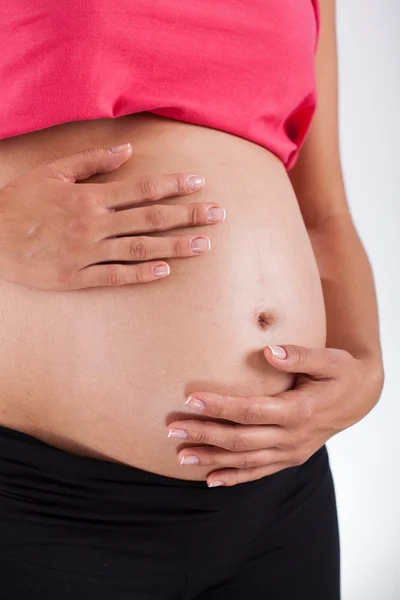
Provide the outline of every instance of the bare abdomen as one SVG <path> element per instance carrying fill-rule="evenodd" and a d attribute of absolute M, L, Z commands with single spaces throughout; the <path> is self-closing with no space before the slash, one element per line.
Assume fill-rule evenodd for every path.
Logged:
<path fill-rule="evenodd" d="M 325 345 L 325 316 L 322 292 L 316 263 L 289 179 L 280 161 L 264 148 L 222 132 L 144 114 L 114 120 L 72 123 L 0 142 L 0 186 L 42 161 L 93 146 L 107 146 L 131 140 L 134 155 L 115 173 L 93 177 L 90 181 L 109 181 L 152 173 L 191 172 L 205 176 L 206 187 L 196 194 L 196 201 L 217 200 L 227 211 L 226 221 L 216 226 L 191 228 L 191 234 L 201 230 L 211 238 L 211 251 L 195 258 L 170 260 L 171 277 L 149 284 L 59 292 L 39 291 L 0 281 L 0 424 L 22 430 L 69 451 L 101 456 L 172 477 L 206 479 L 207 467 L 180 466 L 176 458 L 179 441 L 167 438 L 167 423 L 187 415 L 200 418 L 184 405 L 186 394 L 198 390 L 240 395 L 276 393 L 292 386 L 292 377 L 271 368 L 263 357 L 262 348 L 268 343 L 291 343 L 319 346 Z M 193 195 L 167 202 L 193 202 Z"/>

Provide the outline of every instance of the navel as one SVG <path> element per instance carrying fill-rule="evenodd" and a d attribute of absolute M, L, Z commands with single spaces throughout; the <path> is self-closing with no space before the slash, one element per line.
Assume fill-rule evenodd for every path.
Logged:
<path fill-rule="evenodd" d="M 272 312 L 262 311 L 257 311 L 256 316 L 256 321 L 257 325 L 261 330 L 265 331 L 269 329 L 274 323 L 275 321 L 275 317 Z"/>

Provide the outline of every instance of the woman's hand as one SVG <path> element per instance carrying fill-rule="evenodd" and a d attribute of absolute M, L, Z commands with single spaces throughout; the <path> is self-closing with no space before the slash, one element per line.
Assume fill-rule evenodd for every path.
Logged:
<path fill-rule="evenodd" d="M 144 283 L 169 275 L 169 264 L 156 259 L 175 257 L 191 257 L 210 248 L 210 240 L 203 235 L 146 236 L 147 233 L 197 225 L 207 225 L 224 219 L 224 211 L 215 203 L 195 203 L 187 205 L 156 205 L 132 207 L 137 204 L 190 194 L 204 186 L 204 179 L 200 176 L 181 173 L 129 179 L 119 182 L 78 185 L 77 181 L 85 179 L 95 174 L 113 171 L 128 159 L 132 149 L 129 144 L 119 148 L 88 150 L 43 164 L 23 174 L 0 191 L 0 278 L 34 288 L 52 290 L 73 290 L 90 287 Z M 136 264 L 117 264 L 132 261 Z"/>
<path fill-rule="evenodd" d="M 303 464 L 332 436 L 357 422 L 367 414 L 378 401 L 383 385 L 383 369 L 380 361 L 355 358 L 346 351 L 337 349 L 314 349 L 291 345 L 265 347 L 264 354 L 270 364 L 282 371 L 298 373 L 295 388 L 273 396 L 241 398 L 194 391 L 185 403 L 210 418 L 232 421 L 232 424 L 197 419 L 175 421 L 169 424 L 169 437 L 179 437 L 187 441 L 207 445 L 187 447 L 179 452 L 178 461 L 184 465 L 183 459 L 189 457 L 186 464 L 197 464 L 214 469 L 207 479 L 208 486 L 223 485 L 229 486 L 258 479 L 286 468 Z M 195 462 L 194 456 L 199 457 L 199 463 Z"/>

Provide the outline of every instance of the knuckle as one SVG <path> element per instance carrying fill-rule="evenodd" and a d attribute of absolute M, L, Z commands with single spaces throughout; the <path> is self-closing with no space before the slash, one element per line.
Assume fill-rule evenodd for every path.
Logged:
<path fill-rule="evenodd" d="M 105 281 L 106 285 L 111 286 L 115 286 L 119 285 L 120 281 L 119 270 L 117 265 L 109 265 L 106 270 L 105 275 Z"/>
<path fill-rule="evenodd" d="M 210 408 L 210 412 L 211 412 L 213 417 L 220 418 L 224 418 L 226 415 L 227 409 L 226 405 L 223 400 L 222 402 L 214 403 Z"/>
<path fill-rule="evenodd" d="M 250 453 L 246 453 L 242 456 L 241 461 L 241 466 L 246 469 L 251 468 L 257 466 L 257 462 L 255 456 Z"/>
<path fill-rule="evenodd" d="M 73 191 L 66 199 L 71 205 L 79 209 L 81 213 L 86 211 L 97 202 L 95 198 L 93 194 L 88 192 L 87 189 L 83 189 L 88 186 L 78 185 L 73 185 Z"/>
<path fill-rule="evenodd" d="M 148 225 L 151 229 L 155 231 L 163 228 L 165 224 L 166 219 L 165 212 L 161 207 L 156 207 L 154 206 L 149 208 L 146 212 L 146 221 Z"/>
<path fill-rule="evenodd" d="M 252 424 L 256 422 L 260 419 L 261 415 L 261 408 L 259 404 L 255 402 L 250 402 L 243 407 L 240 413 L 240 422 L 244 424 Z"/>
<path fill-rule="evenodd" d="M 279 407 L 278 416 L 279 422 L 285 429 L 290 427 L 293 422 L 293 411 L 291 405 L 287 402 L 286 398 L 279 393 L 274 396 L 274 399 L 278 401 L 280 405 Z"/>
<path fill-rule="evenodd" d="M 91 160 L 93 161 L 97 159 L 99 154 L 99 150 L 97 149 L 89 148 L 82 151 L 82 154 L 85 159 Z"/>
<path fill-rule="evenodd" d="M 193 431 L 191 434 L 191 438 L 198 443 L 206 443 L 209 437 L 207 433 L 204 429 L 200 429 Z"/>
<path fill-rule="evenodd" d="M 147 243 L 144 238 L 139 238 L 132 240 L 129 244 L 128 250 L 130 258 L 137 260 L 144 260 L 148 255 L 148 247 Z"/>
<path fill-rule="evenodd" d="M 341 361 L 339 355 L 331 351 L 327 354 L 326 362 L 326 366 L 328 370 L 337 369 L 340 365 Z"/>
<path fill-rule="evenodd" d="M 196 206 L 188 206 L 187 220 L 189 225 L 194 226 L 201 223 L 199 222 L 201 221 L 199 208 Z"/>
<path fill-rule="evenodd" d="M 215 456 L 211 453 L 207 453 L 204 457 L 203 455 L 201 462 L 208 465 L 208 466 L 212 466 L 215 465 L 217 461 Z"/>
<path fill-rule="evenodd" d="M 293 350 L 296 356 L 297 360 L 300 364 L 303 364 L 307 362 L 307 350 L 305 347 L 299 346 L 294 346 Z"/>
<path fill-rule="evenodd" d="M 295 402 L 296 410 L 297 421 L 302 425 L 307 425 L 311 420 L 313 416 L 313 407 L 311 401 L 305 397 L 300 395 Z"/>
<path fill-rule="evenodd" d="M 182 240 L 178 238 L 179 239 L 174 240 L 172 249 L 172 253 L 174 257 L 180 257 L 184 255 L 185 253 L 184 244 L 183 246 Z"/>
<path fill-rule="evenodd" d="M 155 200 L 159 199 L 160 195 L 158 191 L 158 187 L 154 179 L 148 178 L 141 178 L 139 182 L 139 186 L 141 193 L 143 197 L 149 200 Z"/>
<path fill-rule="evenodd" d="M 72 169 L 68 166 L 64 164 L 59 165 L 59 166 L 56 171 L 55 171 L 54 167 L 49 169 L 49 174 L 58 178 L 64 179 L 70 181 L 74 179 L 74 174 Z"/>
<path fill-rule="evenodd" d="M 94 224 L 93 220 L 89 218 L 82 217 L 80 218 L 75 218 L 69 221 L 68 226 L 68 230 L 72 233 L 79 236 L 83 236 L 91 233 L 94 229 Z"/>
<path fill-rule="evenodd" d="M 298 394 L 293 400 L 288 412 L 286 425 L 290 427 L 304 427 L 308 425 L 313 415 L 313 412 L 311 404 L 306 398 Z"/>
<path fill-rule="evenodd" d="M 96 150 L 92 148 L 85 148 L 85 150 L 82 150 L 82 153 L 85 158 L 94 158 L 96 153 Z"/>
<path fill-rule="evenodd" d="M 234 451 L 243 451 L 248 449 L 250 445 L 250 441 L 247 435 L 245 434 L 238 434 L 230 440 L 228 444 L 228 449 Z"/>
<path fill-rule="evenodd" d="M 146 272 L 141 268 L 136 268 L 134 272 L 134 282 L 139 284 L 142 283 L 146 282 L 147 280 Z"/>
<path fill-rule="evenodd" d="M 304 445 L 307 440 L 306 440 L 304 435 L 302 432 L 296 431 L 297 432 L 292 432 L 290 438 L 284 447 L 289 451 L 295 454 L 301 451 L 301 448 L 305 446 Z"/>
<path fill-rule="evenodd" d="M 82 188 L 85 186 L 75 185 L 71 188 L 73 192 L 65 196 L 64 200 L 63 198 L 64 203 L 67 203 L 73 206 L 80 206 L 85 204 L 87 196 Z"/>
<path fill-rule="evenodd" d="M 313 415 L 313 411 L 311 403 L 304 401 L 300 403 L 299 412 L 299 418 L 300 422 L 304 425 L 307 425 L 312 419 Z"/>
<path fill-rule="evenodd" d="M 183 195 L 188 193 L 191 191 L 190 186 L 186 177 L 182 176 L 176 176 L 174 179 L 174 185 L 175 191 L 177 195 Z"/>

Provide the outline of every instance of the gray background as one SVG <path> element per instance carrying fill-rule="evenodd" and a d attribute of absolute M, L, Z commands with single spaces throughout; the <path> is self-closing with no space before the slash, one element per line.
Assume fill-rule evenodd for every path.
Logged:
<path fill-rule="evenodd" d="M 399 197 L 400 167 L 400 117 L 400 0 L 337 0 L 337 15 L 339 55 L 340 114 L 341 152 L 349 201 L 355 222 L 371 261 L 377 288 L 386 375 L 384 391 L 379 404 L 363 421 L 332 439 L 328 445 L 336 485 L 342 545 L 342 582 L 343 600 L 400 600 L 400 438 L 398 434 L 400 422 L 400 397 L 399 388 L 400 360 L 400 201 Z"/>

